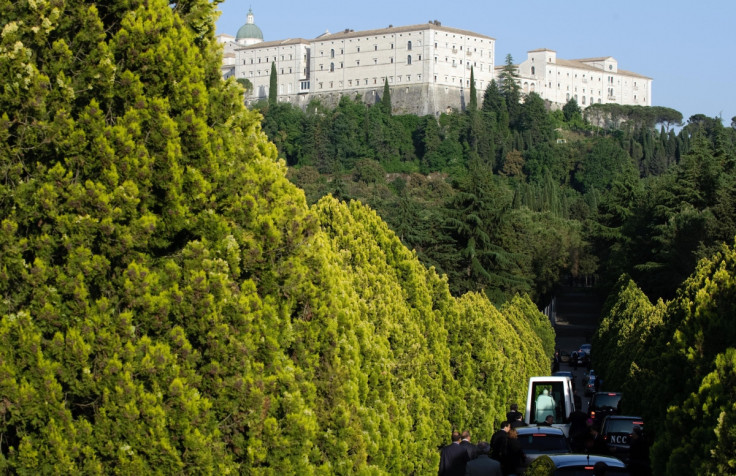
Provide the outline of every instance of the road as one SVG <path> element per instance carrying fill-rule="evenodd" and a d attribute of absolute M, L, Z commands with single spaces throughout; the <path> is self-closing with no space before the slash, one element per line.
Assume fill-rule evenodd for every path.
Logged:
<path fill-rule="evenodd" d="M 570 352 L 576 350 L 584 343 L 590 343 L 593 335 L 597 329 L 601 306 L 601 301 L 592 288 L 580 287 L 561 287 L 557 294 L 555 318 L 556 348 Z M 562 363 L 559 370 L 571 370 L 575 377 L 576 394 L 580 395 L 583 406 L 582 410 L 587 412 L 588 398 L 584 395 L 583 384 L 583 378 L 587 370 L 580 366 L 576 371 L 571 365 Z"/>

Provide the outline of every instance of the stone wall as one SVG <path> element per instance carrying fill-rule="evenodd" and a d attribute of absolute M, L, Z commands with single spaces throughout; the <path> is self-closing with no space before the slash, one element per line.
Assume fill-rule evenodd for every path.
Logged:
<path fill-rule="evenodd" d="M 447 86 L 435 86 L 424 83 L 420 84 L 401 86 L 394 86 L 390 88 L 391 94 L 392 111 L 396 114 L 434 115 L 438 116 L 442 113 L 465 110 L 469 102 L 469 90 Z M 374 105 L 380 102 L 383 94 L 383 87 L 371 89 L 364 88 L 331 92 L 294 95 L 279 98 L 280 101 L 287 101 L 305 110 L 311 100 L 316 99 L 329 108 L 335 108 L 342 96 L 359 97 L 365 104 Z M 478 91 L 478 106 L 482 101 L 482 91 Z"/>

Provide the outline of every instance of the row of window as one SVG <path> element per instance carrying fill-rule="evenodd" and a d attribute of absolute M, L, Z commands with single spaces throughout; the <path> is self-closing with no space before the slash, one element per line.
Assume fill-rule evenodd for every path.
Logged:
<path fill-rule="evenodd" d="M 264 57 L 263 60 L 259 57 L 260 58 L 250 58 L 250 64 L 255 64 L 255 60 L 258 59 L 257 63 L 268 63 L 275 62 L 276 60 L 276 56 L 274 56 L 272 61 L 269 60 L 269 57 Z M 307 61 L 307 54 L 303 55 L 303 61 Z M 281 54 L 281 61 L 285 61 L 285 56 Z M 243 58 L 243 65 L 247 64 L 247 59 Z M 293 60 L 293 57 L 290 53 L 288 60 Z"/>
<path fill-rule="evenodd" d="M 270 70 L 264 70 L 263 71 L 259 70 L 257 71 L 251 70 L 248 75 L 249 77 L 264 76 L 270 76 Z M 302 76 L 307 76 L 307 69 L 305 68 L 302 72 Z M 288 74 L 293 74 L 292 68 L 288 68 Z M 282 68 L 280 74 L 286 74 L 285 70 L 286 69 Z M 241 76 L 245 76 L 246 72 L 241 72 Z"/>
<path fill-rule="evenodd" d="M 331 62 L 329 66 L 329 71 L 334 72 L 336 68 L 336 63 Z M 413 60 L 412 59 L 412 55 L 408 55 L 407 58 L 406 64 L 411 65 Z M 378 66 L 378 58 L 373 58 L 373 64 Z M 339 69 L 344 68 L 344 63 L 339 61 Z M 320 71 L 324 71 L 324 64 L 319 64 Z M 394 64 L 394 58 L 390 56 L 390 64 Z M 356 60 L 356 66 L 360 66 L 360 60 Z M 421 55 L 418 55 L 417 60 L 421 61 L 422 57 Z"/>
<path fill-rule="evenodd" d="M 351 79 L 347 80 L 347 86 L 349 87 L 373 84 L 378 85 L 384 81 L 385 81 L 386 77 L 380 78 L 376 77 L 371 78 L 356 79 L 354 80 Z M 452 77 L 451 81 L 454 83 L 459 83 L 461 87 L 463 86 L 470 87 L 470 80 L 466 78 L 462 78 Z M 328 88 L 333 88 L 335 83 L 333 80 L 328 82 L 319 82 L 319 89 L 323 89 L 325 84 L 329 84 Z M 408 74 L 405 78 L 405 82 L 412 82 L 412 75 Z M 478 88 L 482 90 L 484 83 L 481 81 L 476 81 Z M 396 82 L 401 82 L 404 78 L 401 74 L 396 77 Z M 422 77 L 421 73 L 415 76 L 417 81 L 421 83 Z M 394 76 L 389 76 L 388 79 L 390 84 L 394 84 Z M 338 88 L 343 88 L 343 81 L 337 81 Z M 450 77 L 446 76 L 444 78 L 445 83 L 449 82 Z M 434 82 L 437 83 L 437 75 L 434 75 Z"/>
<path fill-rule="evenodd" d="M 608 76 L 607 79 L 608 84 L 614 84 L 614 76 Z M 536 71 L 535 66 L 531 66 L 531 75 L 535 75 Z M 587 79 L 585 73 L 582 76 L 582 82 L 587 84 Z M 633 84 L 634 89 L 638 89 L 637 81 L 634 81 Z M 567 72 L 565 76 L 570 77 L 570 72 Z M 552 75 L 552 70 L 549 70 L 548 74 Z M 578 78 L 578 74 L 574 74 L 574 78 Z M 601 77 L 598 77 L 598 81 L 601 82 Z M 558 70 L 558 76 L 562 73 Z M 592 74 L 590 79 L 593 79 Z M 620 85 L 620 80 L 618 82 Z M 559 89 L 559 82 L 558 87 Z M 551 88 L 551 82 L 550 85 Z"/>
<path fill-rule="evenodd" d="M 337 54 L 337 49 L 331 48 L 329 54 L 330 58 L 335 58 Z M 412 41 L 408 41 L 406 50 L 412 50 L 413 48 Z M 457 54 L 458 51 L 456 45 L 452 45 L 452 51 Z M 344 48 L 339 48 L 339 55 L 344 55 Z M 358 45 L 356 48 L 356 52 L 360 53 L 362 48 Z M 378 51 L 378 45 L 374 43 L 374 51 Z M 389 49 L 394 49 L 394 43 L 390 43 Z M 438 49 L 438 44 L 436 41 L 434 44 L 435 49 Z M 478 53 L 477 48 L 473 48 L 473 53 Z M 467 51 L 467 55 L 470 56 L 472 55 L 469 49 Z M 483 51 L 481 48 L 480 52 L 480 56 L 483 57 Z M 445 48 L 449 48 L 449 43 L 445 43 Z M 320 51 L 320 56 L 324 56 L 324 51 Z M 464 46 L 461 44 L 459 50 L 462 51 Z M 489 51 L 489 57 L 492 57 L 492 51 Z"/>

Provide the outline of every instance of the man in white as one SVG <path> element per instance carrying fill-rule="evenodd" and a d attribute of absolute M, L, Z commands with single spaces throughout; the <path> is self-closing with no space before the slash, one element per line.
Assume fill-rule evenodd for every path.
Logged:
<path fill-rule="evenodd" d="M 549 395 L 549 391 L 546 389 L 544 389 L 541 394 L 537 397 L 535 409 L 536 416 L 535 420 L 540 423 L 545 420 L 546 416 L 551 415 L 555 418 L 555 402 L 553 397 Z"/>

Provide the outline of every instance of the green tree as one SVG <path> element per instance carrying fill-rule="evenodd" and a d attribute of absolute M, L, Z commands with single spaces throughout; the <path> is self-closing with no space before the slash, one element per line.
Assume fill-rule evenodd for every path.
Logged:
<path fill-rule="evenodd" d="M 462 290 L 485 291 L 492 301 L 500 303 L 517 292 L 528 292 L 530 287 L 521 275 L 518 261 L 520 257 L 508 251 L 506 241 L 507 221 L 512 196 L 509 189 L 491 173 L 488 167 L 475 163 L 471 170 L 457 185 L 458 191 L 448 206 L 448 217 L 445 226 L 460 250 L 461 260 L 453 267 L 455 271 L 452 277 L 452 284 Z"/>
<path fill-rule="evenodd" d="M 269 85 L 269 89 L 268 102 L 269 106 L 273 106 L 277 104 L 278 92 L 277 76 L 277 72 L 275 62 L 272 62 L 271 67 Z"/>
<path fill-rule="evenodd" d="M 246 97 L 252 93 L 253 89 L 253 85 L 249 79 L 245 78 L 239 78 L 235 81 L 239 84 L 245 89 L 245 95 Z"/>
<path fill-rule="evenodd" d="M 385 115 L 391 116 L 392 110 L 391 98 L 389 84 L 386 76 L 384 84 L 383 94 L 381 98 L 381 108 Z"/>
<path fill-rule="evenodd" d="M 358 203 L 345 204 L 327 196 L 308 208 L 303 191 L 286 180 L 286 164 L 262 130 L 260 113 L 244 108 L 242 86 L 220 77 L 221 56 L 214 35 L 215 3 L 205 0 L 95 3 L 87 0 L 70 3 L 4 2 L 0 11 L 3 33 L 0 39 L 0 171 L 0 473 L 103 474 L 118 472 L 144 474 L 427 474 L 437 468 L 439 447 L 454 423 L 476 430 L 492 428 L 508 402 L 502 402 L 495 388 L 521 389 L 530 374 L 539 372 L 543 345 L 532 325 L 515 327 L 483 295 L 453 298 L 446 278 L 423 266 L 375 212 Z M 364 105 L 350 101 L 326 118 L 318 104 L 308 112 L 311 160 L 322 166 L 333 149 L 319 142 L 332 134 L 342 159 L 358 160 L 366 137 L 349 137 L 365 125 Z M 461 316 L 470 312 L 485 329 L 498 330 L 498 340 L 474 336 L 473 345 L 482 340 L 484 362 L 468 363 L 466 376 L 486 372 L 493 380 L 457 379 L 452 354 L 468 336 L 456 333 Z M 292 116 L 284 109 L 265 126 L 279 134 Z M 471 409 L 462 397 L 465 390 L 491 406 Z M 511 374 L 499 370 L 521 360 L 524 366 Z M 288 137 L 279 137 L 281 147 L 291 144 Z"/>
<path fill-rule="evenodd" d="M 565 121 L 569 123 L 573 123 L 577 121 L 582 121 L 581 109 L 574 98 L 572 98 L 563 106 L 562 110 Z"/>
<path fill-rule="evenodd" d="M 616 142 L 610 139 L 605 138 L 594 141 L 593 146 L 576 172 L 575 177 L 585 193 L 594 189 L 603 191 L 609 189 L 616 180 L 624 182 L 637 179 L 638 174 L 630 157 Z"/>
<path fill-rule="evenodd" d="M 516 127 L 521 111 L 521 89 L 519 83 L 519 78 L 517 66 L 513 64 L 513 59 L 511 54 L 506 54 L 505 63 L 499 75 L 500 85 L 500 92 L 505 101 L 509 117 L 509 122 L 512 127 Z"/>
<path fill-rule="evenodd" d="M 554 127 L 549 115 L 546 110 L 544 101 L 538 94 L 531 92 L 526 96 L 523 104 L 521 105 L 518 126 L 526 138 L 526 146 L 530 148 L 543 143 L 549 143 L 555 136 Z"/>
<path fill-rule="evenodd" d="M 469 108 L 468 106 L 469 111 L 477 111 L 477 93 L 474 75 L 474 70 L 471 66 L 470 85 L 470 89 Z"/>

